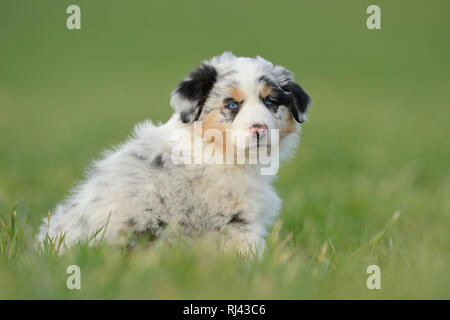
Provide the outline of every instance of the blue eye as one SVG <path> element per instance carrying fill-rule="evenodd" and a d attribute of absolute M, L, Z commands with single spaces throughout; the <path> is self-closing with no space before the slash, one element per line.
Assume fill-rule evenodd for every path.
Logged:
<path fill-rule="evenodd" d="M 234 102 L 232 102 L 227 105 L 228 108 L 233 110 L 239 108 L 238 104 Z"/>
<path fill-rule="evenodd" d="M 270 107 L 274 105 L 274 102 L 273 101 L 269 99 L 265 99 L 264 102 L 265 105 Z"/>

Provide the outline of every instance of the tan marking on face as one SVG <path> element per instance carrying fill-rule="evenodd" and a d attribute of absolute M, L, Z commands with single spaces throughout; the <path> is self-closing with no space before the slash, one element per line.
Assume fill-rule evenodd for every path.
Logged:
<path fill-rule="evenodd" d="M 271 88 L 265 84 L 260 91 L 260 96 L 263 98 L 265 98 L 271 94 Z"/>
<path fill-rule="evenodd" d="M 226 142 L 226 131 L 229 126 L 219 121 L 221 116 L 220 109 L 216 109 L 209 113 L 202 121 L 202 134 L 204 138 L 205 143 L 214 143 L 216 148 L 220 148 L 221 152 L 225 152 Z M 217 142 L 214 137 L 205 137 L 205 132 L 210 129 L 214 129 L 220 131 L 222 135 L 222 144 L 219 139 Z"/>
<path fill-rule="evenodd" d="M 221 153 L 224 163 L 228 161 L 227 156 L 227 148 L 231 148 L 234 155 L 234 162 L 237 163 L 237 159 L 236 155 L 237 153 L 236 146 L 232 144 L 232 139 L 228 141 L 227 138 L 227 130 L 232 128 L 232 124 L 222 122 L 222 116 L 220 112 L 222 108 L 214 110 L 207 115 L 202 121 L 202 131 L 203 139 L 204 143 L 209 144 L 213 144 L 216 151 Z M 223 139 L 215 139 L 215 136 L 206 135 L 206 131 L 209 129 L 214 129 L 220 131 Z"/>
<path fill-rule="evenodd" d="M 240 102 L 244 101 L 244 95 L 242 91 L 240 89 L 235 87 L 236 88 L 232 88 L 230 93 L 233 98 L 236 102 Z"/>
<path fill-rule="evenodd" d="M 232 211 L 236 211 L 242 209 L 243 206 L 241 202 L 240 201 L 236 201 L 233 205 L 232 209 L 234 210 Z"/>
<path fill-rule="evenodd" d="M 207 115 L 202 121 L 202 134 L 204 135 L 207 130 L 210 129 L 215 129 L 220 131 L 225 134 L 227 126 L 220 122 L 219 119 L 220 115 L 220 111 L 219 109 L 215 109 L 208 114 Z"/>
<path fill-rule="evenodd" d="M 283 108 L 282 121 L 282 123 L 280 131 L 280 138 L 286 137 L 287 136 L 297 131 L 297 127 L 296 122 L 294 118 L 287 108 Z"/>

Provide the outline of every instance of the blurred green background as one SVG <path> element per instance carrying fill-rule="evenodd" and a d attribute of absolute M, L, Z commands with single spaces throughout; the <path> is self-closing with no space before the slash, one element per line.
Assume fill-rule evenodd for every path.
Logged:
<path fill-rule="evenodd" d="M 449 102 L 450 98 L 450 3 L 446 1 L 120 1 L 2 0 L 0 7 L 0 216 L 7 222 L 14 206 L 32 238 L 39 222 L 83 175 L 83 169 L 106 148 L 125 139 L 136 122 L 146 119 L 165 122 L 172 113 L 169 103 L 170 92 L 184 76 L 204 60 L 228 50 L 239 56 L 261 56 L 294 72 L 297 80 L 313 98 L 309 122 L 303 125 L 302 142 L 297 156 L 282 167 L 276 187 L 284 201 L 279 230 L 261 262 L 216 257 L 207 259 L 197 251 L 166 249 L 147 263 L 143 251 L 133 261 L 113 251 L 91 252 L 84 247 L 58 259 L 35 254 L 29 245 L 13 259 L 3 257 L 0 261 L 0 298 L 399 298 L 450 298 L 449 252 L 450 198 Z M 75 262 L 80 264 L 85 276 L 82 291 L 72 292 L 65 288 L 65 267 Z M 382 290 L 366 289 L 366 267 L 371 264 L 381 265 Z M 81 30 L 68 31 L 66 27 L 66 9 L 72 3 L 81 7 Z M 381 6 L 382 30 L 368 30 L 366 9 L 371 3 Z M 397 221 L 390 220 L 396 210 L 402 213 Z M 289 235 L 293 237 L 284 245 L 281 240 Z M 294 253 L 284 259 L 283 252 Z"/>

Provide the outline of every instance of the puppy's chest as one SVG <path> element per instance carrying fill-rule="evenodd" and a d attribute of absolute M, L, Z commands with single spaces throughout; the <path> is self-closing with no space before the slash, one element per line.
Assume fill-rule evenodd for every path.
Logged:
<path fill-rule="evenodd" d="M 195 170 L 186 174 L 186 181 L 191 186 L 188 195 L 191 209 L 183 218 L 186 224 L 193 225 L 197 228 L 203 230 L 221 230 L 229 224 L 236 226 L 244 226 L 250 224 L 262 214 L 264 206 L 264 193 L 268 191 L 264 186 L 257 178 L 234 172 L 208 170 L 208 171 Z"/>

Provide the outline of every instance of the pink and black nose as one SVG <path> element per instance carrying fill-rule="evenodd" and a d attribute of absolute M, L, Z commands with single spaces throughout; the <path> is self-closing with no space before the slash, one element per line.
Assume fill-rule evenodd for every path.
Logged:
<path fill-rule="evenodd" d="M 262 135 L 260 134 L 265 133 L 267 132 L 267 128 L 266 124 L 265 124 L 261 122 L 257 122 L 259 123 L 255 123 L 250 127 L 250 131 L 255 134 Z"/>

